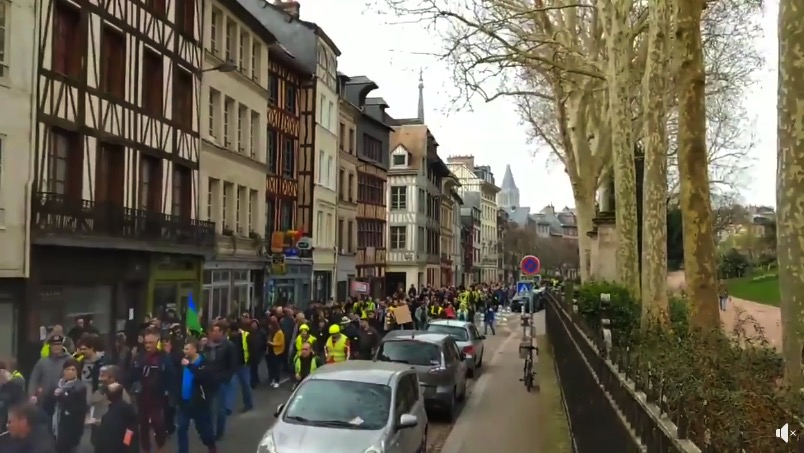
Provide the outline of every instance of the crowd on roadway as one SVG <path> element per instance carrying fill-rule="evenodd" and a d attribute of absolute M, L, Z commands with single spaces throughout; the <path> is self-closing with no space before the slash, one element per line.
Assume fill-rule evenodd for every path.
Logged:
<path fill-rule="evenodd" d="M 17 370 L 15 360 L 0 362 L 0 426 L 9 426 L 0 436 L 0 450 L 4 453 L 74 453 L 83 445 L 90 445 L 97 453 L 167 452 L 171 437 L 175 437 L 178 453 L 189 453 L 189 429 L 192 424 L 201 442 L 213 453 L 226 432 L 227 424 L 235 409 L 238 393 L 242 400 L 242 413 L 254 410 L 253 390 L 262 384 L 274 389 L 287 380 L 297 384 L 323 364 L 348 360 L 371 360 L 384 334 L 395 329 L 424 329 L 433 318 L 455 319 L 473 322 L 479 313 L 487 329 L 494 331 L 496 307 L 507 304 L 514 294 L 513 285 L 475 285 L 468 288 L 411 287 L 383 300 L 360 296 L 340 304 L 330 300 L 299 309 L 291 305 L 272 307 L 260 315 L 248 313 L 213 320 L 200 331 L 187 330 L 176 313 L 168 311 L 163 318 L 148 319 L 131 332 L 117 332 L 112 345 L 85 319 L 79 319 L 66 335 L 61 325 L 53 328 L 43 343 L 39 360 L 28 377 Z M 266 366 L 267 382 L 260 381 L 260 368 Z M 397 322 L 404 310 L 406 322 Z"/>

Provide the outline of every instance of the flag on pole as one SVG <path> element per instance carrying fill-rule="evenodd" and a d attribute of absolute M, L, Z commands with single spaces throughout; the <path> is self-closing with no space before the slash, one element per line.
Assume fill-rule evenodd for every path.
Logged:
<path fill-rule="evenodd" d="M 199 317 L 199 313 L 194 301 L 192 293 L 190 293 L 188 297 L 188 305 L 186 313 L 186 327 L 189 332 L 199 333 L 203 332 Z"/>

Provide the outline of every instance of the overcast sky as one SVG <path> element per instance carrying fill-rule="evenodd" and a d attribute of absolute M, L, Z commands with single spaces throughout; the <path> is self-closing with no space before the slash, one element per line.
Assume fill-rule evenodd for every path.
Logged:
<path fill-rule="evenodd" d="M 436 52 L 441 44 L 420 24 L 388 25 L 389 18 L 366 11 L 366 1 L 301 0 L 301 18 L 318 23 L 335 42 L 343 54 L 339 59 L 339 70 L 351 76 L 366 75 L 381 87 L 371 96 L 382 96 L 390 106 L 390 115 L 397 117 L 416 116 L 419 69 L 423 69 L 425 90 L 425 119 L 440 145 L 440 155 L 445 159 L 451 155 L 475 155 L 477 164 L 491 166 L 499 186 L 506 164 L 511 164 L 514 176 L 521 193 L 521 204 L 539 209 L 551 203 L 559 207 L 574 205 L 568 178 L 559 164 L 548 162 L 547 150 L 538 150 L 526 142 L 527 131 L 510 103 L 502 99 L 487 104 L 479 101 L 469 110 L 458 111 L 449 103 L 455 91 L 450 69 L 444 63 L 426 54 Z M 770 0 L 765 17 L 766 38 L 758 46 L 767 51 L 768 66 L 758 77 L 761 82 L 748 98 L 749 111 L 756 112 L 759 143 L 752 156 L 752 173 L 744 184 L 743 197 L 747 203 L 775 205 L 776 103 L 776 19 L 778 0 Z"/>

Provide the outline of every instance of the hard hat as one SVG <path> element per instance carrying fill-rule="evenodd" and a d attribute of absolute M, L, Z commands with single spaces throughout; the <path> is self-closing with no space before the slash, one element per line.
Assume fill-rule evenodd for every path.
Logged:
<path fill-rule="evenodd" d="M 329 328 L 329 334 L 332 335 L 339 334 L 341 330 L 339 325 L 331 325 Z"/>
<path fill-rule="evenodd" d="M 302 324 L 299 328 L 300 331 L 309 331 L 310 328 L 309 327 L 307 324 Z"/>

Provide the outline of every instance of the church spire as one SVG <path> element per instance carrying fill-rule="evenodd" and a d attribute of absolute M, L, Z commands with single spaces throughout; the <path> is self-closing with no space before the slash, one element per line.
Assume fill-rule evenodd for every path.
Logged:
<path fill-rule="evenodd" d="M 420 122 L 424 123 L 424 107 L 423 90 L 424 86 L 423 81 L 423 72 L 420 68 L 419 78 L 418 91 L 418 112 L 417 117 Z"/>

